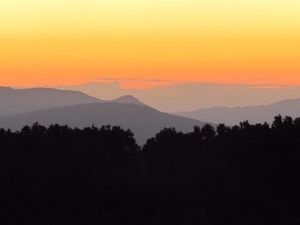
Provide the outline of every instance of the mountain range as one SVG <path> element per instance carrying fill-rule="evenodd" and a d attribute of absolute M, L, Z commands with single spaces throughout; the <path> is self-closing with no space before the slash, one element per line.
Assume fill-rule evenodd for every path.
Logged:
<path fill-rule="evenodd" d="M 7 87 L 0 87 L 0 117 L 7 116 L 16 115 L 29 112 L 56 107 L 90 103 L 96 103 L 113 102 L 120 103 L 137 104 L 146 106 L 146 105 L 133 96 L 127 95 L 122 96 L 112 100 L 102 100 L 98 98 L 90 96 L 79 91 L 66 90 L 62 90 L 50 88 L 42 88 L 20 89 L 15 89 Z"/>
<path fill-rule="evenodd" d="M 0 127 L 7 129 L 18 130 L 27 125 L 31 125 L 36 122 L 47 126 L 53 124 L 67 125 L 71 127 L 76 127 L 81 128 L 93 125 L 99 127 L 103 125 L 107 125 L 120 126 L 125 129 L 130 129 L 135 135 L 136 140 L 140 144 L 144 144 L 147 139 L 152 137 L 163 128 L 168 127 L 173 127 L 180 131 L 186 132 L 193 129 L 194 126 L 203 126 L 205 123 L 196 120 L 173 115 L 161 112 L 146 105 L 132 96 L 122 96 L 116 99 L 108 101 L 101 100 L 76 91 L 65 91 L 53 89 L 24 89 L 20 90 L 8 88 L 1 88 L 0 99 Z"/>
<path fill-rule="evenodd" d="M 178 130 L 183 132 L 192 130 L 194 126 L 202 126 L 206 123 L 215 124 L 224 123 L 228 125 L 235 125 L 243 121 L 247 120 L 251 123 L 272 122 L 274 117 L 280 114 L 295 117 L 300 117 L 300 99 L 294 99 L 281 101 L 266 105 L 242 107 L 213 107 L 173 114 L 162 112 L 148 105 L 131 95 L 126 95 L 110 100 L 103 100 L 78 91 L 70 90 L 63 90 L 47 88 L 17 89 L 4 87 L 0 87 L 0 127 L 8 129 L 17 130 L 26 125 L 31 125 L 36 122 L 38 122 L 43 125 L 58 124 L 81 128 L 94 125 L 98 127 L 104 125 L 115 125 L 123 128 L 132 130 L 139 144 L 143 144 L 149 138 L 153 136 L 162 129 L 166 127 L 174 127 Z"/>

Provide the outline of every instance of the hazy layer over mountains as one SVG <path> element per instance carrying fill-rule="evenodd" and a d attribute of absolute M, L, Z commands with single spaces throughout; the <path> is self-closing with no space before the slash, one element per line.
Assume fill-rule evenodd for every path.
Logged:
<path fill-rule="evenodd" d="M 78 90 L 101 99 L 112 99 L 124 95 L 133 95 L 146 104 L 163 111 L 175 113 L 177 112 L 197 110 L 198 109 L 218 106 L 235 107 L 255 106 L 269 104 L 282 100 L 300 98 L 300 86 L 269 87 L 263 86 L 236 85 L 216 84 L 202 83 L 172 85 L 165 87 L 158 87 L 144 90 L 130 89 L 125 89 L 121 88 L 118 82 L 105 83 L 97 82 L 93 82 L 75 86 L 64 87 L 60 87 L 64 89 Z"/>

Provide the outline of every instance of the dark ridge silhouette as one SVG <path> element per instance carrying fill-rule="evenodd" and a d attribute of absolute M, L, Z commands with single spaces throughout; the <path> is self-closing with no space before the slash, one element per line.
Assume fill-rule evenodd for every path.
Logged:
<path fill-rule="evenodd" d="M 268 105 L 255 106 L 243 107 L 216 107 L 201 109 L 195 111 L 178 113 L 178 115 L 196 119 L 213 123 L 224 123 L 228 125 L 233 125 L 237 124 L 241 121 L 247 120 L 252 123 L 261 123 L 266 122 L 271 123 L 274 117 L 279 114 L 286 115 L 293 117 L 300 117 L 300 99 L 292 99 L 278 102 Z"/>
<path fill-rule="evenodd" d="M 0 194 L 0 224 L 62 225 L 69 224 L 82 225 L 115 224 L 148 225 L 196 225 L 200 224 L 213 225 L 229 224 L 238 225 L 268 224 L 289 225 L 299 224 L 300 220 L 299 192 L 300 186 L 298 179 L 300 175 L 300 118 L 294 120 L 290 117 L 277 116 L 270 127 L 268 123 L 251 125 L 246 121 L 237 126 L 229 127 L 221 124 L 215 129 L 210 125 L 195 127 L 193 131 L 186 133 L 179 132 L 172 128 L 164 129 L 147 141 L 142 150 L 137 145 L 131 131 L 109 126 L 99 128 L 93 127 L 81 129 L 72 129 L 66 126 L 53 125 L 47 128 L 36 123 L 31 127 L 26 126 L 19 132 L 0 129 L 0 175 L 1 179 Z"/>
<path fill-rule="evenodd" d="M 70 105 L 99 102 L 104 102 L 104 101 L 77 91 L 69 91 L 47 88 L 18 89 L 16 89 L 5 87 L 0 87 L 0 117 L 5 116 L 15 115 L 49 108 Z"/>
<path fill-rule="evenodd" d="M 127 129 L 131 129 L 134 133 L 137 141 L 140 144 L 144 144 L 147 139 L 153 136 L 158 132 L 165 127 L 174 127 L 183 132 L 190 131 L 197 125 L 202 127 L 205 123 L 195 120 L 164 113 L 161 112 L 149 107 L 136 104 L 129 104 L 108 102 L 106 103 L 100 103 L 82 104 L 48 109 L 24 114 L 20 115 L 4 117 L 0 118 L 0 127 L 15 130 L 21 129 L 23 126 L 32 124 L 36 122 L 47 126 L 53 124 L 67 125 L 71 127 L 77 127 L 81 128 L 94 125 L 100 127 L 103 125 L 113 125 L 120 126 Z"/>

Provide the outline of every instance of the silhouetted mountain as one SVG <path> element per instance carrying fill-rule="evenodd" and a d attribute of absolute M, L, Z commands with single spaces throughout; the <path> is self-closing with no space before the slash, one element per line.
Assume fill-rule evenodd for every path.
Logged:
<path fill-rule="evenodd" d="M 234 125 L 239 123 L 239 122 L 247 120 L 251 123 L 271 122 L 275 116 L 280 114 L 285 116 L 300 117 L 300 99 L 293 99 L 291 100 L 286 100 L 278 102 L 268 105 L 255 106 L 245 107 L 237 107 L 233 108 L 227 107 L 215 107 L 197 110 L 195 111 L 177 113 L 179 115 L 200 120 L 207 121 L 213 123 L 224 123 L 230 125 Z"/>
<path fill-rule="evenodd" d="M 173 115 L 161 112 L 149 107 L 135 104 L 128 104 L 107 102 L 109 103 L 101 103 L 81 104 L 54 108 L 13 116 L 4 117 L 0 118 L 0 127 L 16 130 L 21 128 L 26 125 L 30 125 L 36 122 L 38 122 L 43 125 L 59 124 L 82 128 L 94 125 L 98 127 L 104 125 L 115 125 L 127 129 L 131 129 L 134 133 L 138 143 L 141 144 L 145 142 L 147 138 L 149 138 L 153 136 L 164 127 L 174 127 L 180 131 L 189 131 L 195 126 L 203 126 L 204 123 L 196 120 Z"/>
<path fill-rule="evenodd" d="M 138 99 L 131 95 L 126 95 L 122 96 L 111 101 L 114 102 L 118 103 L 133 104 L 141 105 L 145 106 L 145 104 Z"/>
<path fill-rule="evenodd" d="M 70 105 L 98 102 L 104 102 L 94 97 L 92 97 L 78 91 L 68 91 L 55 89 L 45 88 L 21 89 L 16 89 L 5 87 L 0 87 L 0 117 L 3 116 L 15 115 L 49 108 Z"/>

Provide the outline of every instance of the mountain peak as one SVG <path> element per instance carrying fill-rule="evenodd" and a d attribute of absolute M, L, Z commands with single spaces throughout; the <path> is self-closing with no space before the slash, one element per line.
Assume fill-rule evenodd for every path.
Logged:
<path fill-rule="evenodd" d="M 125 95 L 123 96 L 122 96 L 113 100 L 113 102 L 120 103 L 132 104 L 141 105 L 145 106 L 145 104 L 135 97 L 131 95 Z"/>

